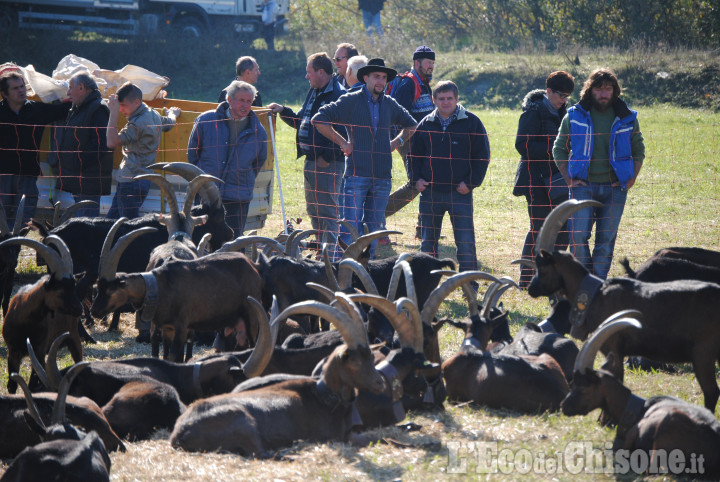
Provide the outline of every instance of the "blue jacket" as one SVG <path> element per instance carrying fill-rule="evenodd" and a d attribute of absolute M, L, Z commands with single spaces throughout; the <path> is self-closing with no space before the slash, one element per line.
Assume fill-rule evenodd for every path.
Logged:
<path fill-rule="evenodd" d="M 255 113 L 251 111 L 248 117 L 250 121 L 248 127 L 239 133 L 237 139 L 229 140 L 230 130 L 227 124 L 227 110 L 229 106 L 227 102 L 223 102 L 214 110 L 207 111 L 196 118 L 189 140 L 187 153 L 189 162 L 198 166 L 206 173 L 218 177 L 225 182 L 219 187 L 223 201 L 251 201 L 256 177 L 267 157 L 267 134 Z"/>
<path fill-rule="evenodd" d="M 490 156 L 490 150 L 487 133 L 479 118 L 460 106 L 455 120 L 443 131 L 435 111 L 424 118 L 418 125 L 412 140 L 411 148 L 408 155 L 410 180 L 413 184 L 422 178 L 430 183 L 429 188 L 442 192 L 451 192 L 463 181 L 469 189 L 477 188 L 483 181 L 488 167 Z"/>
<path fill-rule="evenodd" d="M 618 99 L 613 106 L 616 116 L 611 128 L 609 148 L 609 162 L 623 188 L 627 188 L 627 183 L 634 175 L 634 163 L 631 147 L 631 138 L 637 113 L 629 109 L 623 100 Z M 590 102 L 586 103 L 579 103 L 569 108 L 567 113 L 570 126 L 570 137 L 571 157 L 568 163 L 568 172 L 570 177 L 587 181 L 590 162 L 594 145 L 594 133 L 590 109 Z"/>
<path fill-rule="evenodd" d="M 390 146 L 390 126 L 397 125 L 404 127 L 416 127 L 416 122 L 410 114 L 391 97 L 382 95 L 380 102 L 380 116 L 377 131 L 373 134 L 370 111 L 367 94 L 367 86 L 361 89 L 345 94 L 336 101 L 322 107 L 312 119 L 313 123 L 320 122 L 345 125 L 353 145 L 353 150 L 350 157 L 346 157 L 344 177 L 354 176 L 381 179 L 391 179 L 392 158 Z"/>

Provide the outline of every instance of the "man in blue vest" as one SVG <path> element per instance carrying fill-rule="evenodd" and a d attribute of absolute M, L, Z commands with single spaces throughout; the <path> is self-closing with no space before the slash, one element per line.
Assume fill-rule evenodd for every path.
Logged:
<path fill-rule="evenodd" d="M 608 69 L 596 69 L 586 80 L 582 89 L 580 102 L 569 109 L 562 121 L 553 149 L 553 156 L 570 189 L 570 198 L 581 200 L 595 200 L 603 203 L 603 207 L 582 209 L 572 217 L 569 225 L 572 252 L 593 274 L 603 279 L 607 277 L 611 265 L 616 237 L 629 189 L 635 184 L 645 156 L 644 140 L 637 119 L 637 112 L 630 110 L 624 101 L 620 99 L 621 89 L 616 75 Z M 594 250 L 591 256 L 588 243 L 594 223 L 596 229 Z"/>

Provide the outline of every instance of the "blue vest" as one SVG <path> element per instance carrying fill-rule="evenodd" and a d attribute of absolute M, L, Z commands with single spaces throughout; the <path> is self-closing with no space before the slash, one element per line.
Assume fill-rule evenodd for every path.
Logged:
<path fill-rule="evenodd" d="M 579 103 L 568 109 L 570 128 L 571 154 L 568 165 L 568 171 L 571 178 L 587 181 L 590 161 L 594 146 L 594 132 L 591 115 Z M 631 137 L 637 115 L 636 111 L 629 110 L 630 114 L 621 119 L 616 117 L 611 127 L 609 147 L 609 162 L 623 188 L 627 188 L 627 183 L 634 175 L 634 163 L 631 151 Z"/>

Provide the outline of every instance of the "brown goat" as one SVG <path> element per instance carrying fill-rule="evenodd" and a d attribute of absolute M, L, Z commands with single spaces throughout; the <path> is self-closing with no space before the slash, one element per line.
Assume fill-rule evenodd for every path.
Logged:
<path fill-rule="evenodd" d="M 618 426 L 613 446 L 614 450 L 642 450 L 649 454 L 654 451 L 665 450 L 667 454 L 674 450 L 681 450 L 687 462 L 692 457 L 704 457 L 701 476 L 715 478 L 720 477 L 720 424 L 709 410 L 672 397 L 660 396 L 643 399 L 635 395 L 608 371 L 591 369 L 597 352 L 604 343 L 618 332 L 625 332 L 628 328 L 641 329 L 641 324 L 627 312 L 621 312 L 611 317 L 600 325 L 583 347 L 577 358 L 571 389 L 562 404 L 562 412 L 567 416 L 584 415 L 599 407 Z M 610 353 L 607 360 L 611 362 L 614 355 Z"/>
<path fill-rule="evenodd" d="M 76 363 L 82 360 L 82 346 L 78 332 L 79 317 L 82 313 L 82 305 L 75 292 L 75 281 L 69 252 L 63 241 L 53 235 L 46 239 L 60 250 L 60 254 L 48 246 L 28 238 L 11 238 L 0 243 L 0 247 L 8 245 L 25 245 L 34 249 L 46 259 L 51 274 L 45 275 L 33 284 L 22 287 L 11 299 L 4 321 L 2 334 L 7 346 L 7 357 L 8 373 L 19 372 L 22 358 L 28 354 L 26 340 L 29 339 L 35 351 L 43 354 L 47 353 L 50 342 L 59 334 L 67 331 L 71 333 L 70 351 Z M 9 392 L 14 394 L 17 389 L 15 381 L 10 379 L 7 386 Z"/>
<path fill-rule="evenodd" d="M 193 451 L 225 450 L 248 456 L 266 457 L 274 450 L 289 445 L 299 439 L 321 442 L 331 440 L 348 440 L 353 423 L 353 404 L 356 388 L 379 392 L 385 388 L 383 377 L 376 371 L 364 328 L 341 308 L 336 308 L 313 301 L 291 305 L 278 316 L 279 320 L 301 313 L 311 314 L 331 321 L 342 334 L 346 344 L 335 349 L 324 366 L 320 378 L 299 377 L 251 390 L 208 398 L 193 403 L 177 422 L 170 439 L 173 447 Z M 342 300 L 346 309 L 358 310 L 343 293 L 337 293 L 338 299 Z"/>

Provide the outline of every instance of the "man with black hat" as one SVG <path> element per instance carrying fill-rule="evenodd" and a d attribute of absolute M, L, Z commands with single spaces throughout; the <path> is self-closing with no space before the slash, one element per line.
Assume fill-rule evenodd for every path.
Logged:
<path fill-rule="evenodd" d="M 386 84 L 398 75 L 395 70 L 385 66 L 384 59 L 376 58 L 369 61 L 367 66 L 358 69 L 358 79 L 365 84 L 364 88 L 346 94 L 336 101 L 322 107 L 312 119 L 313 126 L 324 136 L 340 147 L 345 155 L 345 167 L 343 188 L 344 200 L 344 216 L 358 231 L 362 231 L 362 224 L 367 223 L 371 231 L 379 230 L 384 224 L 386 207 L 391 186 L 392 151 L 405 144 L 411 136 L 417 123 L 407 110 L 398 104 L 396 100 L 385 95 Z M 343 124 L 347 128 L 348 140 L 330 125 Z M 351 240 L 350 234 L 343 226 L 340 236 L 341 240 L 349 244 Z M 400 126 L 402 130 L 391 140 L 391 126 Z M 376 246 L 371 246 L 371 257 Z"/>
<path fill-rule="evenodd" d="M 429 46 L 421 45 L 415 51 L 413 55 L 413 67 L 411 71 L 400 76 L 400 80 L 396 81 L 396 85 L 389 88 L 387 93 L 396 99 L 400 105 L 406 108 L 418 123 L 426 116 L 434 111 L 434 107 L 430 85 L 435 61 L 435 53 Z M 413 183 L 409 181 L 390 195 L 385 214 L 387 218 L 394 214 L 412 201 L 420 193 L 414 187 Z M 409 145 L 405 145 L 398 149 L 407 169 L 408 165 L 407 158 Z M 419 221 L 416 233 L 417 237 L 421 237 Z"/>

